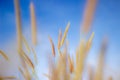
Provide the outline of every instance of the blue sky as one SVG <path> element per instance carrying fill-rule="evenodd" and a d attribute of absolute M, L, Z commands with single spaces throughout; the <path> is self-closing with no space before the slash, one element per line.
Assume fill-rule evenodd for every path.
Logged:
<path fill-rule="evenodd" d="M 27 38 L 27 40 L 30 40 L 31 39 L 30 34 L 31 34 L 30 30 L 30 16 L 29 5 L 31 1 L 34 3 L 35 7 L 36 19 L 37 23 L 38 39 L 39 45 L 41 45 L 42 46 L 37 46 L 36 51 L 37 53 L 42 52 L 38 55 L 43 56 L 38 58 L 43 58 L 42 60 L 44 60 L 44 55 L 45 53 L 49 52 L 49 48 L 51 48 L 47 46 L 49 45 L 48 36 L 49 35 L 52 37 L 54 42 L 57 43 L 58 30 L 61 28 L 63 32 L 68 21 L 72 22 L 68 33 L 68 37 L 67 37 L 70 42 L 70 49 L 71 53 L 74 53 L 77 46 L 79 42 L 80 25 L 82 20 L 83 13 L 86 0 L 20 0 L 21 17 L 22 21 L 23 32 L 24 34 Z M 119 63 L 120 59 L 119 60 L 120 54 L 120 35 L 119 37 L 120 31 L 120 1 L 118 0 L 98 0 L 95 13 L 93 22 L 91 30 L 95 32 L 95 37 L 93 43 L 93 47 L 90 52 L 90 54 L 87 61 L 95 64 L 95 59 L 97 59 L 97 53 L 99 49 L 101 42 L 101 41 L 105 34 L 106 35 L 107 35 L 109 39 L 109 42 L 106 60 L 108 65 L 110 66 L 115 70 L 117 71 L 118 70 L 120 65 Z M 0 0 L 0 49 L 2 49 L 7 52 L 6 50 L 6 46 L 8 48 L 12 46 L 12 42 L 14 47 L 16 46 L 16 29 L 14 5 L 14 1 L 12 0 Z M 41 47 L 41 51 L 39 50 Z"/>

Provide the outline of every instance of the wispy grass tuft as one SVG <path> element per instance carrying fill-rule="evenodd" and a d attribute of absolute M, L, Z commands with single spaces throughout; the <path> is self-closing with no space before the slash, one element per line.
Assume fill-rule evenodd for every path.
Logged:
<path fill-rule="evenodd" d="M 89 52 L 92 47 L 92 43 L 94 36 L 95 33 L 94 32 L 88 37 L 90 38 L 86 40 L 86 36 L 87 37 L 90 30 L 95 9 L 96 1 L 98 0 L 87 0 L 87 4 L 86 5 L 84 14 L 83 19 L 82 25 L 81 27 L 82 33 L 85 37 L 81 39 L 79 43 L 75 53 L 71 56 L 70 54 L 70 50 L 68 49 L 69 45 L 68 45 L 69 43 L 67 39 L 66 41 L 67 34 L 70 26 L 70 22 L 68 22 L 63 35 L 61 29 L 59 31 L 57 49 L 59 51 L 55 51 L 55 46 L 53 41 L 51 37 L 50 36 L 48 37 L 49 41 L 50 41 L 52 54 L 55 57 L 49 57 L 48 60 L 49 67 L 48 65 L 49 71 L 49 73 L 42 74 L 50 80 L 83 80 L 83 74 L 85 67 L 86 60 Z M 18 50 L 20 61 L 21 65 L 18 68 L 19 73 L 20 73 L 25 80 L 38 80 L 38 77 L 35 69 L 38 62 L 37 55 L 35 49 L 37 42 L 37 31 L 34 7 L 34 5 L 31 1 L 30 6 L 30 16 L 31 18 L 32 42 L 34 46 L 31 46 L 30 48 L 29 44 L 26 39 L 22 33 L 22 29 L 21 18 L 20 19 L 21 14 L 20 13 L 19 0 L 14 0 L 15 9 L 16 17 L 17 36 Z M 91 66 L 88 67 L 88 70 L 89 80 L 103 80 L 103 72 L 105 55 L 107 47 L 107 39 L 104 39 L 100 49 L 100 51 L 97 70 L 95 72 L 95 76 Z M 18 79 L 18 78 L 11 76 L 6 77 L 0 76 L 0 80 L 11 79 Z M 7 56 L 1 49 L 0 51 L 0 55 L 6 59 L 7 60 L 9 60 L 9 56 Z M 109 80 L 113 80 L 113 77 L 111 76 L 107 79 Z M 31 59 L 30 55 L 34 56 L 34 59 Z M 73 55 L 75 55 L 75 59 L 73 59 Z M 27 53 L 26 54 L 25 49 L 27 49 Z M 25 47 L 24 49 L 23 47 L 23 43 Z M 61 55 L 57 55 L 58 52 Z M 84 35 L 85 32 L 87 36 Z M 34 53 L 32 54 L 27 54 L 29 53 Z M 52 59 L 53 58 L 55 59 Z"/>

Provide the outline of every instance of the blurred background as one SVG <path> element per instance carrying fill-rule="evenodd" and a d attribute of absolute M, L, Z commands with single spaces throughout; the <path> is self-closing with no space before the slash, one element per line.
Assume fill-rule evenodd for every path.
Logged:
<path fill-rule="evenodd" d="M 47 72 L 48 65 L 46 57 L 50 52 L 51 54 L 51 47 L 48 39 L 48 35 L 52 36 L 53 41 L 55 44 L 55 46 L 57 46 L 58 32 L 60 28 L 61 28 L 63 32 L 68 22 L 72 23 L 71 24 L 68 34 L 67 38 L 69 41 L 69 50 L 70 54 L 74 54 L 79 43 L 80 33 L 80 27 L 84 10 L 85 8 L 86 0 L 20 0 L 20 6 L 22 25 L 22 31 L 28 42 L 31 46 L 31 34 L 30 11 L 30 7 L 29 5 L 31 1 L 34 3 L 36 19 L 37 29 L 37 37 L 38 43 L 36 47 L 35 48 L 37 55 L 38 60 L 39 62 L 36 68 L 39 78 L 43 80 L 47 79 L 41 74 Z M 93 68 L 96 68 L 99 50 L 103 37 L 107 35 L 108 39 L 108 47 L 107 52 L 105 58 L 105 63 L 104 74 L 105 80 L 108 76 L 112 75 L 114 79 L 115 80 L 119 80 L 120 78 L 120 68 L 119 70 L 120 64 L 120 34 L 120 4 L 119 6 L 120 2 L 119 0 L 98 0 L 95 12 L 93 21 L 91 26 L 92 26 L 91 32 L 95 32 L 95 36 L 94 36 L 92 48 L 87 58 L 86 65 L 92 65 Z M 7 62 L 0 56 L 0 75 L 14 75 L 19 76 L 16 65 L 19 65 L 19 60 L 17 52 L 17 40 L 16 35 L 17 37 L 16 26 L 14 0 L 0 0 L 0 50 L 2 50 L 10 57 L 11 61 L 11 63 Z M 85 74 L 84 79 L 84 80 L 88 80 Z"/>

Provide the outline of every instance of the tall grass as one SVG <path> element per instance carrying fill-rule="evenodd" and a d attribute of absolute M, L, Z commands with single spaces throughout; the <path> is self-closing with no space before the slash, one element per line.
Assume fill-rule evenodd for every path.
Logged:
<path fill-rule="evenodd" d="M 48 38 L 51 44 L 51 50 L 53 55 L 54 56 L 49 58 L 49 73 L 42 75 L 50 80 L 83 80 L 83 72 L 85 68 L 85 61 L 88 55 L 90 48 L 91 50 L 92 43 L 94 36 L 95 33 L 94 32 L 90 35 L 88 40 L 81 38 L 79 45 L 76 50 L 76 53 L 72 55 L 75 55 L 75 59 L 69 54 L 68 45 L 66 38 L 70 27 L 70 23 L 69 21 L 64 32 L 64 34 L 63 35 L 61 30 L 59 30 L 58 40 L 57 51 L 55 51 L 55 48 L 54 43 L 51 37 Z M 35 68 L 37 63 L 38 63 L 37 57 L 35 52 L 34 47 L 30 47 L 25 38 L 23 34 L 22 35 L 22 30 L 20 14 L 19 0 L 14 0 L 16 16 L 17 37 L 18 42 L 18 51 L 20 59 L 21 65 L 22 66 L 18 66 L 19 73 L 23 76 L 25 80 L 38 80 L 38 76 L 36 74 Z M 80 34 L 84 35 L 84 33 L 88 35 L 89 31 L 90 33 L 90 28 L 92 21 L 94 13 L 96 2 L 96 0 L 88 0 L 86 6 L 81 27 L 82 33 Z M 89 76 L 89 80 L 103 80 L 103 74 L 104 63 L 104 59 L 106 48 L 106 39 L 101 46 L 99 61 L 99 64 L 97 69 L 95 75 L 94 74 L 91 67 L 89 65 L 89 70 L 88 72 Z M 37 37 L 36 22 L 34 9 L 34 5 L 31 1 L 30 5 L 31 21 L 32 37 L 32 41 L 33 45 L 36 45 L 37 43 Z M 17 77 L 13 76 L 9 76 L 3 77 L 5 76 L 0 76 L 0 80 L 11 79 L 18 79 Z M 0 49 L 0 54 L 7 60 L 9 61 L 9 56 L 8 56 L 1 50 Z M 22 46 L 25 46 L 26 50 L 27 48 L 27 53 L 25 53 L 24 48 L 23 50 Z M 34 60 L 33 60 L 28 56 L 32 55 L 34 56 Z M 111 75 L 108 79 L 111 80 L 113 79 Z M 27 54 L 31 52 L 34 54 Z M 58 53 L 61 55 L 56 55 Z M 56 58 L 57 59 L 52 59 L 52 58 Z M 61 49 L 62 48 L 64 49 Z"/>

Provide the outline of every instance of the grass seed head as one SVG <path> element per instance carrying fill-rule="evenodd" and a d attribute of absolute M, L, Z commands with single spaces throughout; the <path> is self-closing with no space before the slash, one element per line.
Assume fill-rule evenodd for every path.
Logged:
<path fill-rule="evenodd" d="M 55 53 L 55 49 L 54 44 L 51 37 L 50 36 L 48 37 L 51 45 L 52 51 L 53 56 L 57 55 Z"/>
<path fill-rule="evenodd" d="M 60 28 L 58 38 L 58 50 L 60 50 L 60 44 L 62 36 L 62 32 Z"/>
<path fill-rule="evenodd" d="M 60 44 L 60 47 L 62 47 L 62 45 L 63 45 L 67 35 L 69 27 L 70 27 L 70 23 L 69 21 L 67 25 L 64 33 Z"/>
<path fill-rule="evenodd" d="M 30 7 L 31 19 L 31 24 L 32 36 L 32 41 L 35 46 L 37 43 L 37 35 L 36 24 L 36 20 L 35 15 L 34 6 L 32 2 L 30 3 Z"/>

